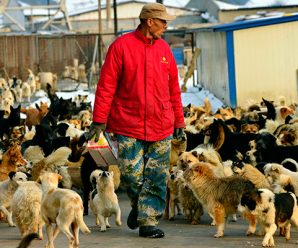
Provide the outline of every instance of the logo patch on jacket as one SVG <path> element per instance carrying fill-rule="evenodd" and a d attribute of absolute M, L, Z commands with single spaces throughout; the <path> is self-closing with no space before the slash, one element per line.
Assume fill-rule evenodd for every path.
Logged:
<path fill-rule="evenodd" d="M 166 58 L 166 57 L 163 56 L 161 60 L 161 63 L 168 64 L 168 62 Z"/>

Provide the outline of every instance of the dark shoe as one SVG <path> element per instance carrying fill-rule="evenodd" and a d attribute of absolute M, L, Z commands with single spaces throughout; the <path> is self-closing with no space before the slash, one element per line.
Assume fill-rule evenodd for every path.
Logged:
<path fill-rule="evenodd" d="M 132 208 L 132 209 L 129 214 L 128 217 L 127 222 L 127 226 L 131 229 L 133 230 L 139 227 L 139 224 L 137 219 L 138 217 L 138 209 L 136 208 Z"/>
<path fill-rule="evenodd" d="M 164 232 L 160 229 L 159 229 L 154 226 L 140 226 L 139 231 L 139 235 L 140 237 L 157 238 L 163 238 L 164 236 Z"/>

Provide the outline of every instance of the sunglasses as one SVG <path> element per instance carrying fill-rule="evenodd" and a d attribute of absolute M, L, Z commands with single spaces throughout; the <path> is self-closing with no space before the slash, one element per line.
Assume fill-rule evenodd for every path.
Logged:
<path fill-rule="evenodd" d="M 167 25 L 168 23 L 168 21 L 157 18 L 152 18 L 153 20 L 157 20 L 163 24 L 163 25 Z"/>

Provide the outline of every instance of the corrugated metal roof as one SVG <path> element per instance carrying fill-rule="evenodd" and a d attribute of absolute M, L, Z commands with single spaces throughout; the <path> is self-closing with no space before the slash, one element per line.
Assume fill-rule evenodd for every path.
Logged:
<path fill-rule="evenodd" d="M 298 21 L 298 13 L 295 13 L 291 14 L 287 14 L 283 16 L 277 17 L 268 17 L 251 20 L 247 20 L 243 21 L 235 22 L 224 24 L 212 26 L 207 29 L 211 29 L 214 31 L 228 31 L 244 29 L 256 27 L 260 26 L 264 26 L 277 24 L 295 21 Z"/>
<path fill-rule="evenodd" d="M 297 6 L 298 4 L 298 0 L 199 0 L 201 1 L 195 0 L 190 0 L 186 6 L 188 8 L 196 8 L 200 9 L 205 7 L 206 6 L 211 3 L 218 7 L 218 9 L 225 10 L 241 9 L 254 8 L 271 7 L 292 6 Z"/>

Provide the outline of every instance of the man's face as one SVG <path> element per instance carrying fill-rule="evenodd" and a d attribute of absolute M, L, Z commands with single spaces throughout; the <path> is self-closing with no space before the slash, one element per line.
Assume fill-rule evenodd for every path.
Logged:
<path fill-rule="evenodd" d="M 156 18 L 150 18 L 150 22 L 151 24 L 149 30 L 150 35 L 154 38 L 152 39 L 157 39 L 161 38 L 164 32 L 167 28 L 167 21 Z"/>

